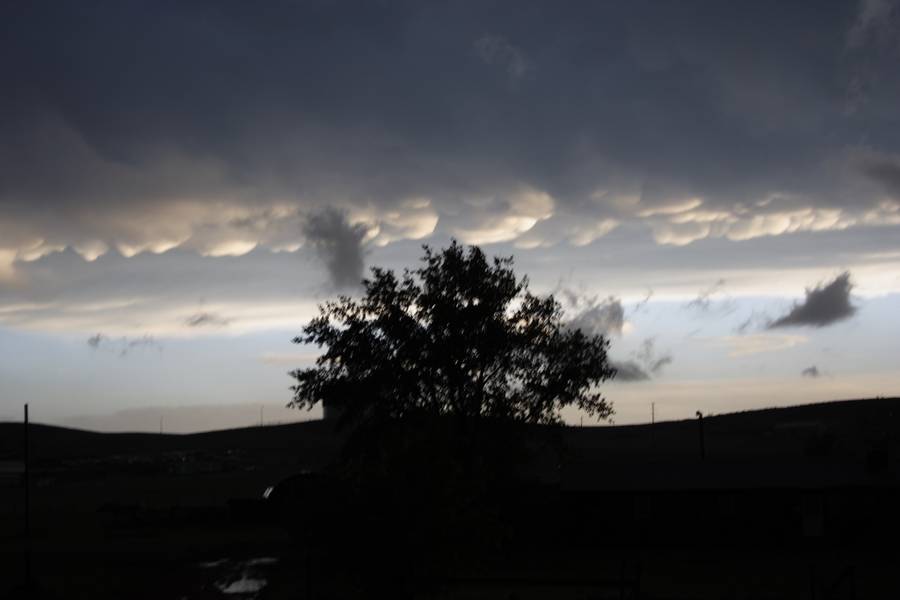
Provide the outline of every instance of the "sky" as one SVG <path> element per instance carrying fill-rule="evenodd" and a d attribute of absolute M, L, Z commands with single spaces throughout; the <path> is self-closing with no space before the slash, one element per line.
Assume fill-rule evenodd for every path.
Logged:
<path fill-rule="evenodd" d="M 529 276 L 532 292 L 556 295 L 572 324 L 609 337 L 618 377 L 603 387 L 618 423 L 647 422 L 654 403 L 658 420 L 836 399 L 900 395 L 900 59 L 900 4 L 895 0 L 774 2 L 329 1 L 31 2 L 0 4 L 0 420 L 19 419 L 25 401 L 38 421 L 106 430 L 185 431 L 319 417 L 287 408 L 291 369 L 312 365 L 317 349 L 290 343 L 323 302 L 340 293 L 355 294 L 369 267 L 415 267 L 425 243 L 439 249 L 455 239 L 513 259 L 518 273 Z M 575 411 L 565 412 L 569 423 L 591 422 Z"/>

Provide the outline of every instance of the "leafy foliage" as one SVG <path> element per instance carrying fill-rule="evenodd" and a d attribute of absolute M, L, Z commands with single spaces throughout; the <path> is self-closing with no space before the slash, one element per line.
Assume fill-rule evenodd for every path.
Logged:
<path fill-rule="evenodd" d="M 539 297 L 529 293 L 527 278 L 516 279 L 512 258 L 488 259 L 479 247 L 463 247 L 455 242 L 438 253 L 426 246 L 422 266 L 398 276 L 392 271 L 373 267 L 371 278 L 363 280 L 364 294 L 359 300 L 344 296 L 320 306 L 320 314 L 307 325 L 294 343 L 313 343 L 325 349 L 314 367 L 291 372 L 296 381 L 290 406 L 307 409 L 321 401 L 341 405 L 344 422 L 390 419 L 415 415 L 453 415 L 461 417 L 482 417 L 542 424 L 558 423 L 561 408 L 574 405 L 599 418 L 609 418 L 613 409 L 595 388 L 616 373 L 607 363 L 608 340 L 565 327 L 560 304 L 551 296 Z"/>

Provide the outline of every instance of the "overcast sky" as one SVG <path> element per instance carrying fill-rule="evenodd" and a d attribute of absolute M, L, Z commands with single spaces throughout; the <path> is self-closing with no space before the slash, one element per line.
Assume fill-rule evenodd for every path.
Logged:
<path fill-rule="evenodd" d="M 609 335 L 620 376 L 605 389 L 621 423 L 648 420 L 651 401 L 662 419 L 820 400 L 900 394 L 900 4 L 893 0 L 782 2 L 331 2 L 34 2 L 3 2 L 0 19 L 0 420 L 17 418 L 27 400 L 38 420 L 102 428 L 156 429 L 187 430 L 257 421 L 263 404 L 274 421 L 318 416 L 282 409 L 290 397 L 288 371 L 314 360 L 316 350 L 289 343 L 323 299 L 352 292 L 370 265 L 402 268 L 417 263 L 423 242 L 440 248 L 454 238 L 497 255 L 512 255 L 536 292 L 557 294 L 575 324 Z"/>

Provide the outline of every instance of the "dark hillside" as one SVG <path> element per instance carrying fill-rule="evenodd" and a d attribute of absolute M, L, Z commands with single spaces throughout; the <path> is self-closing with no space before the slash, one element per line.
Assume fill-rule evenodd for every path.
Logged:
<path fill-rule="evenodd" d="M 189 434 L 119 433 L 100 433 L 40 424 L 31 424 L 31 443 L 32 455 L 36 461 L 54 461 L 72 459 L 102 458 L 117 455 L 141 455 L 172 452 L 208 452 L 232 449 L 242 449 L 246 451 L 283 451 L 293 449 L 324 450 L 334 443 L 333 427 L 320 421 L 311 421 L 291 424 L 244 428 Z M 0 457 L 21 453 L 23 434 L 22 425 L 18 423 L 0 423 Z"/>
<path fill-rule="evenodd" d="M 524 473 L 548 484 L 538 495 L 518 498 L 516 507 L 549 506 L 545 528 L 526 511 L 529 533 L 522 538 L 523 557 L 509 558 L 511 565 L 525 566 L 528 552 L 540 548 L 551 577 L 596 577 L 597 560 L 618 571 L 621 561 L 642 565 L 641 581 L 649 597 L 668 597 L 677 587 L 684 597 L 714 597 L 692 590 L 682 570 L 699 561 L 712 561 L 741 581 L 757 576 L 747 565 L 765 555 L 771 586 L 802 591 L 812 584 L 832 586 L 843 571 L 831 571 L 803 545 L 812 540 L 841 554 L 836 569 L 858 568 L 860 584 L 895 590 L 879 581 L 890 570 L 868 553 L 873 541 L 900 530 L 892 508 L 900 485 L 900 399 L 873 399 L 751 411 L 703 418 L 706 458 L 700 459 L 699 419 L 643 425 L 535 429 L 533 439 L 563 440 L 563 444 L 536 445 L 544 452 Z M 342 441 L 330 423 L 322 421 L 176 435 L 90 432 L 43 425 L 32 425 L 32 532 L 37 568 L 46 587 L 64 598 L 75 583 L 92 597 L 179 597 L 208 597 L 210 582 L 196 564 L 224 557 L 290 556 L 291 546 L 283 522 L 265 506 L 261 494 L 268 487 L 303 470 L 317 470 L 336 456 Z M 20 578 L 23 504 L 21 489 L 0 488 L 0 555 L 9 558 L 0 568 L 0 598 Z M 22 424 L 0 424 L 0 463 L 21 458 Z M 103 586 L 80 580 L 100 564 L 108 565 Z M 581 569 L 568 561 L 574 547 L 589 557 Z M 293 513 L 302 521 L 323 518 L 298 505 Z M 282 577 L 285 586 L 299 585 L 295 568 Z M 728 546 L 728 560 L 708 549 Z M 158 579 L 159 569 L 172 570 L 172 579 Z M 727 577 L 713 582 L 723 591 L 728 585 Z M 809 563 L 821 564 L 821 570 L 810 576 Z M 597 513 L 613 515 L 611 520 L 594 519 Z"/>
<path fill-rule="evenodd" d="M 871 444 L 886 437 L 895 438 L 900 435 L 900 398 L 839 401 L 781 408 L 771 408 L 703 417 L 707 451 L 710 456 L 728 457 L 771 456 L 815 451 L 814 440 L 823 438 L 832 439 L 835 450 L 856 453 L 865 450 Z M 649 424 L 606 427 L 568 428 L 566 435 L 569 442 L 584 449 L 614 451 L 617 455 L 642 456 L 695 456 L 699 452 L 698 419 Z"/>

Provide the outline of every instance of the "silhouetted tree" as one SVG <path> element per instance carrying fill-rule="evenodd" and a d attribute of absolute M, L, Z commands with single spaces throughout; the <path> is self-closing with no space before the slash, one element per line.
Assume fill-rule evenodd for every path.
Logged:
<path fill-rule="evenodd" d="M 530 457 L 555 443 L 536 437 L 526 425 L 559 424 L 561 408 L 572 405 L 603 419 L 613 411 L 596 387 L 616 373 L 607 363 L 608 340 L 565 326 L 560 305 L 552 296 L 539 297 L 529 293 L 527 278 L 517 279 L 510 258 L 488 259 L 478 247 L 463 247 L 455 242 L 437 253 L 425 245 L 421 267 L 398 276 L 392 271 L 374 267 L 359 299 L 343 296 L 320 307 L 320 314 L 307 325 L 295 343 L 314 343 L 325 349 L 314 367 L 294 371 L 293 406 L 307 409 L 322 401 L 342 408 L 341 422 L 356 424 L 339 460 L 329 472 L 353 490 L 345 505 L 343 535 L 325 535 L 313 543 L 336 556 L 369 587 L 371 597 L 403 597 L 397 592 L 413 579 L 433 578 L 455 565 L 508 548 L 521 525 L 514 516 L 531 467 Z M 308 495 L 298 498 L 298 516 L 323 513 L 326 508 L 311 506 Z"/>
<path fill-rule="evenodd" d="M 529 293 L 527 278 L 518 279 L 512 269 L 512 257 L 488 259 L 479 247 L 464 247 L 455 242 L 438 253 L 426 246 L 422 266 L 399 277 L 392 271 L 373 267 L 371 278 L 363 281 L 364 294 L 359 300 L 346 296 L 320 306 L 320 315 L 307 325 L 294 343 L 313 343 L 326 349 L 313 367 L 291 372 L 297 381 L 291 406 L 308 409 L 320 401 L 341 406 L 343 422 L 397 418 L 417 414 L 491 418 L 541 424 L 559 423 L 561 409 L 572 404 L 594 416 L 607 419 L 613 411 L 597 389 L 597 385 L 616 374 L 607 361 L 608 340 L 564 326 L 560 304 L 551 296 L 539 297 Z"/>

